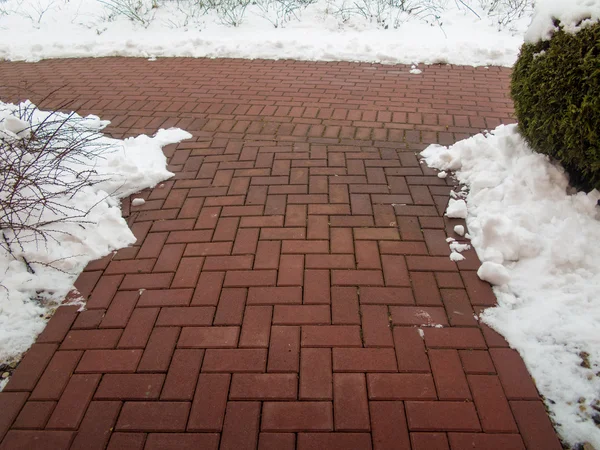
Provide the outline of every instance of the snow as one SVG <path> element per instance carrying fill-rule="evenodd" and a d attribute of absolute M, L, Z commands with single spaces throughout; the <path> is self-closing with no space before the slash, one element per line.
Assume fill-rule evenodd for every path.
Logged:
<path fill-rule="evenodd" d="M 480 267 L 477 272 L 478 277 L 484 281 L 486 281 L 493 285 L 498 285 L 498 286 L 507 284 L 511 279 L 509 271 L 501 264 L 495 262 L 489 261 L 484 261 Z"/>
<path fill-rule="evenodd" d="M 463 219 L 467 217 L 467 206 L 464 200 L 456 200 L 451 198 L 446 212 L 447 217 L 452 218 L 463 218 Z"/>
<path fill-rule="evenodd" d="M 264 13 L 259 6 L 270 0 L 261 0 L 247 7 L 241 26 L 228 27 L 213 9 L 202 15 L 185 1 L 157 1 L 158 7 L 149 11 L 147 25 L 132 21 L 123 16 L 110 17 L 109 11 L 100 1 L 84 0 L 7 0 L 0 3 L 0 59 L 34 61 L 50 58 L 121 56 L 143 57 L 152 60 L 162 57 L 206 57 L 284 59 L 375 62 L 390 64 L 446 63 L 479 66 L 511 66 L 516 59 L 523 35 L 530 20 L 530 12 L 499 30 L 498 17 L 486 13 L 480 4 L 486 4 L 487 0 L 464 2 L 470 4 L 473 12 L 458 2 L 447 0 L 426 0 L 436 8 L 432 14 L 418 16 L 401 13 L 396 28 L 392 22 L 397 12 L 390 12 L 383 17 L 386 25 L 361 17 L 353 5 L 364 2 L 349 3 L 343 0 L 318 0 L 313 4 L 295 11 L 289 21 L 273 26 L 274 12 Z M 364 0 L 372 6 L 378 4 L 389 9 L 389 3 L 382 0 Z M 416 67 L 409 72 L 421 73 Z M 141 0 L 146 5 L 151 0 Z"/>
<path fill-rule="evenodd" d="M 455 227 L 454 225 L 453 231 L 460 236 L 464 236 L 465 232 L 465 229 L 463 225 L 456 225 Z"/>
<path fill-rule="evenodd" d="M 565 32 L 575 34 L 580 30 L 597 22 L 600 18 L 600 3 L 596 0 L 544 0 L 537 1 L 532 21 L 525 34 L 525 42 L 530 43 L 535 43 L 540 41 L 549 40 L 558 29 L 553 22 L 557 19 Z"/>
<path fill-rule="evenodd" d="M 136 206 L 140 206 L 144 204 L 145 204 L 145 200 L 142 198 L 135 198 L 131 200 L 131 205 L 135 207 Z"/>
<path fill-rule="evenodd" d="M 464 256 L 457 252 L 452 251 L 450 255 L 450 259 L 455 262 L 461 261 L 466 259 Z"/>
<path fill-rule="evenodd" d="M 173 174 L 166 170 L 166 159 L 161 149 L 165 145 L 189 138 L 190 134 L 178 129 L 159 130 L 154 137 L 140 136 L 123 140 L 112 139 L 101 134 L 101 130 L 109 123 L 94 116 L 82 117 L 72 114 L 63 128 L 72 136 L 87 136 L 93 139 L 86 147 L 96 146 L 97 154 L 94 159 L 82 156 L 78 163 L 71 162 L 67 165 L 77 173 L 83 168 L 93 168 L 97 173 L 98 184 L 82 187 L 75 195 L 58 197 L 58 210 L 71 214 L 72 208 L 88 212 L 82 219 L 63 221 L 41 227 L 53 237 L 44 242 L 29 240 L 20 248 L 16 243 L 11 246 L 12 256 L 5 247 L 0 247 L 0 362 L 9 362 L 17 359 L 35 340 L 54 310 L 71 290 L 75 280 L 89 262 L 135 242 L 135 238 L 121 214 L 119 199 L 171 177 Z M 16 142 L 30 132 L 35 134 L 37 125 L 46 120 L 55 126 L 69 115 L 39 111 L 29 101 L 18 105 L 0 103 L 0 150 L 6 155 L 12 154 L 5 143 Z M 46 209 L 42 214 L 42 220 L 52 220 L 59 216 Z M 76 176 L 71 173 L 63 173 L 59 179 L 63 182 L 72 181 Z M 4 228 L 3 233 L 10 238 L 14 235 L 14 229 Z M 29 262 L 35 273 L 28 272 L 25 260 Z M 24 112 L 31 113 L 29 120 L 23 120 Z M 28 131 L 22 134 L 24 124 Z M 8 195 L 6 190 L 1 195 Z"/>
<path fill-rule="evenodd" d="M 466 220 L 472 244 L 483 263 L 478 273 L 481 278 L 495 284 L 494 289 L 499 306 L 485 310 L 481 319 L 505 337 L 511 346 L 519 351 L 545 400 L 561 437 L 572 446 L 585 441 L 600 449 L 600 428 L 595 425 L 592 418 L 600 404 L 600 304 L 597 299 L 600 288 L 600 221 L 599 192 L 568 194 L 568 178 L 561 168 L 553 164 L 543 155 L 532 152 L 518 132 L 516 125 L 500 126 L 490 133 L 477 135 L 449 147 L 431 146 L 421 152 L 429 166 L 442 170 L 454 170 L 458 181 L 467 187 L 468 214 Z"/>

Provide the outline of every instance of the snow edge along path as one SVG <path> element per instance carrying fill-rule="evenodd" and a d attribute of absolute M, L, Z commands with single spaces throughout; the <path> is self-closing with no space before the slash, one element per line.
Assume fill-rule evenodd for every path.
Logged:
<path fill-rule="evenodd" d="M 152 187 L 175 175 L 167 170 L 167 160 L 162 150 L 163 146 L 191 138 L 191 134 L 179 129 L 160 130 L 152 137 L 142 135 L 122 140 L 107 137 L 100 132 L 110 123 L 91 115 L 83 118 L 74 113 L 67 123 L 73 123 L 73 132 L 77 135 L 88 133 L 96 137 L 93 142 L 103 148 L 102 153 L 97 158 L 85 160 L 82 165 L 69 165 L 75 172 L 92 168 L 96 171 L 101 182 L 92 186 L 84 186 L 72 197 L 62 197 L 57 200 L 67 207 L 76 207 L 83 211 L 91 210 L 82 221 L 56 223 L 51 227 L 60 239 L 51 239 L 44 245 L 37 246 L 34 242 L 26 242 L 21 250 L 15 243 L 12 247 L 14 257 L 0 247 L 0 284 L 3 288 L 0 294 L 0 363 L 16 361 L 32 345 L 56 307 L 61 305 L 79 275 L 90 261 L 99 259 L 119 249 L 134 244 L 136 239 L 122 215 L 119 200 L 143 189 Z M 29 121 L 32 130 L 49 116 L 58 122 L 67 118 L 67 114 L 41 111 L 28 101 L 18 105 L 0 102 L 0 144 L 5 152 L 4 139 L 20 139 L 10 128 L 11 122 L 28 124 L 14 117 L 23 116 L 23 111 L 34 111 Z M 35 274 L 29 272 L 22 259 L 32 262 Z M 44 220 L 54 219 L 46 210 L 43 216 Z M 4 229 L 3 233 L 12 233 L 11 229 Z M 62 181 L 69 182 L 69 173 Z M 55 269 L 44 264 L 52 264 Z"/>
<path fill-rule="evenodd" d="M 596 207 L 600 192 L 568 194 L 568 180 L 562 168 L 551 163 L 547 157 L 533 152 L 518 133 L 516 125 L 501 125 L 490 133 L 477 135 L 447 147 L 432 145 L 421 153 L 429 167 L 453 172 L 459 182 L 467 187 L 466 201 L 467 211 L 466 221 L 472 244 L 482 262 L 478 275 L 493 284 L 499 306 L 485 310 L 481 317 L 484 322 L 503 335 L 511 346 L 520 353 L 544 400 L 561 438 L 572 446 L 586 441 L 600 449 L 600 428 L 593 423 L 600 411 L 600 282 L 600 207 Z"/>
<path fill-rule="evenodd" d="M 474 66 L 512 66 L 517 57 L 529 19 L 528 14 L 511 24 L 511 29 L 498 30 L 495 22 L 478 9 L 481 18 L 452 2 L 447 2 L 438 22 L 427 23 L 415 16 L 406 17 L 397 29 L 380 29 L 374 22 L 353 15 L 342 23 L 340 18 L 329 12 L 338 2 L 341 8 L 345 2 L 336 0 L 320 0 L 297 13 L 298 19 L 289 21 L 283 27 L 275 28 L 262 16 L 258 6 L 249 5 L 240 27 L 229 27 L 219 23 L 219 17 L 212 11 L 182 27 L 181 22 L 187 21 L 175 4 L 166 2 L 156 9 L 154 20 L 145 28 L 122 17 L 107 21 L 107 12 L 99 2 L 80 0 L 55 0 L 38 24 L 31 21 L 33 0 L 5 0 L 5 10 L 14 12 L 0 16 L 0 59 L 15 61 L 36 61 L 53 58 L 108 57 L 114 56 L 154 58 L 159 57 L 191 57 L 323 61 L 343 61 L 394 64 L 450 64 Z"/>

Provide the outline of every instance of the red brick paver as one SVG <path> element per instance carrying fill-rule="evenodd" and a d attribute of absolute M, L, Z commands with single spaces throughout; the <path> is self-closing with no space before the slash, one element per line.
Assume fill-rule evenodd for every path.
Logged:
<path fill-rule="evenodd" d="M 60 87 L 39 106 L 93 113 L 113 122 L 106 132 L 121 138 L 177 125 L 193 134 L 193 139 L 165 148 L 174 178 L 138 195 L 146 199 L 145 205 L 134 207 L 125 199 L 122 211 L 138 240 L 135 245 L 90 264 L 75 285 L 88 300 L 85 313 L 69 307 L 60 308 L 21 363 L 1 396 L 0 449 L 105 449 L 399 449 L 560 449 L 559 444 L 535 387 L 520 358 L 501 337 L 475 320 L 473 315 L 496 301 L 490 287 L 475 276 L 479 263 L 473 251 L 464 262 L 451 262 L 445 240 L 459 222 L 442 217 L 453 183 L 419 163 L 416 153 L 431 143 L 449 144 L 497 124 L 512 122 L 508 69 L 430 66 L 420 75 L 410 75 L 406 66 L 314 62 L 181 59 L 146 60 L 109 58 L 0 64 L 2 100 L 41 99 Z"/>

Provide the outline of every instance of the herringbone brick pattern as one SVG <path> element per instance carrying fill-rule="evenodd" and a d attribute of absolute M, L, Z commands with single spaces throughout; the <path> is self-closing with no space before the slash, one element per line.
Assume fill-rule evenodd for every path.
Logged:
<path fill-rule="evenodd" d="M 496 302 L 491 288 L 476 277 L 479 260 L 472 249 L 459 264 L 450 261 L 446 239 L 458 222 L 443 217 L 452 183 L 419 163 L 416 153 L 430 143 L 448 144 L 479 131 L 512 121 L 507 69 L 428 66 L 422 75 L 409 75 L 407 67 L 344 63 L 182 59 L 151 61 L 118 58 L 0 64 L 3 100 L 40 99 L 62 86 L 42 103 L 45 108 L 74 109 L 113 120 L 108 131 L 117 137 L 154 132 L 158 127 L 178 126 L 194 134 L 194 139 L 165 149 L 175 177 L 140 195 L 147 203 L 136 208 L 124 201 L 123 210 L 138 242 L 90 265 L 75 284 L 87 299 L 87 310 L 78 314 L 76 306 L 60 308 L 0 395 L 2 449 L 188 449 L 474 449 L 560 449 L 535 387 L 518 354 L 500 336 L 476 320 L 475 314 Z"/>

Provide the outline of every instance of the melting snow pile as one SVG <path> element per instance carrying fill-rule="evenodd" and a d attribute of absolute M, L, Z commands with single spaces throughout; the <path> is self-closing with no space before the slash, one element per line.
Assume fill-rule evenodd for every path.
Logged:
<path fill-rule="evenodd" d="M 481 278 L 493 284 L 499 306 L 485 311 L 482 320 L 501 333 L 522 356 L 548 406 L 562 438 L 571 444 L 587 441 L 600 449 L 600 428 L 593 423 L 600 413 L 600 208 L 597 204 L 599 192 L 568 194 L 568 180 L 561 168 L 554 165 L 545 156 L 533 152 L 518 133 L 516 125 L 499 127 L 487 135 L 480 134 L 449 147 L 431 146 L 421 153 L 430 167 L 454 172 L 457 179 L 468 188 L 466 221 L 472 244 L 483 263 L 478 273 Z"/>
<path fill-rule="evenodd" d="M 0 210 L 3 243 L 0 247 L 0 362 L 6 362 L 19 357 L 31 344 L 44 327 L 47 319 L 56 305 L 60 304 L 87 263 L 136 241 L 121 213 L 119 199 L 171 177 L 173 174 L 166 170 L 166 159 L 161 149 L 164 145 L 178 142 L 191 137 L 190 133 L 177 129 L 159 130 L 153 138 L 144 135 L 124 140 L 110 139 L 99 132 L 110 123 L 93 116 L 83 118 L 75 114 L 66 114 L 41 111 L 28 102 L 18 105 L 0 103 L 0 149 L 3 165 L 0 169 L 2 186 Z M 80 188 L 68 195 L 59 195 L 43 208 L 23 210 L 13 214 L 13 221 L 17 218 L 26 225 L 40 224 L 39 229 L 43 234 L 34 234 L 30 229 L 8 226 L 7 208 L 1 209 L 9 202 L 15 181 L 7 167 L 11 164 L 24 164 L 36 160 L 27 171 L 41 170 L 51 164 L 50 150 L 34 153 L 21 153 L 22 157 L 18 157 L 15 148 L 23 148 L 27 139 L 39 139 L 42 127 L 47 136 L 57 130 L 57 136 L 50 140 L 50 147 L 62 148 L 74 139 L 85 143 L 77 154 L 76 160 L 64 162 L 63 169 L 48 174 L 58 181 L 41 186 L 48 192 L 87 176 L 92 183 L 82 183 Z M 19 191 L 30 199 L 41 191 L 28 187 Z"/>

